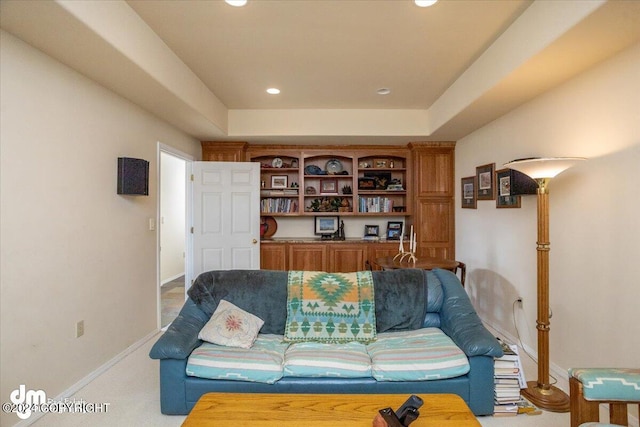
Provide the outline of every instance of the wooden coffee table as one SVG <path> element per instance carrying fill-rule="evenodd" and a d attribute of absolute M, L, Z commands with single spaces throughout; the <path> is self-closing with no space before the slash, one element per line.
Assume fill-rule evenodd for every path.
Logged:
<path fill-rule="evenodd" d="M 221 427 L 280 427 L 284 426 L 327 427 L 370 427 L 379 409 L 390 407 L 397 410 L 410 394 L 343 394 L 265 394 L 243 393 L 207 393 L 200 398 L 182 425 L 188 427 L 212 426 Z M 419 395 L 424 401 L 419 418 L 410 427 L 479 427 L 480 424 L 463 400 L 459 396 L 451 394 L 425 394 Z"/>

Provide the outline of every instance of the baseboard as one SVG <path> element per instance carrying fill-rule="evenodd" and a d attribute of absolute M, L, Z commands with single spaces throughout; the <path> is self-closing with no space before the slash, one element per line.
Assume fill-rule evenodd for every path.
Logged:
<path fill-rule="evenodd" d="M 531 356 L 537 365 L 538 359 L 537 350 L 522 344 L 518 339 L 518 337 L 514 336 L 510 333 L 504 331 L 499 327 L 483 320 L 483 323 L 501 338 L 511 343 L 515 343 Z M 549 368 L 550 374 L 557 379 L 557 383 L 554 385 L 569 395 L 569 388 L 568 369 L 563 368 L 549 361 Z M 528 357 L 526 354 L 521 354 L 521 358 Z M 527 380 L 535 380 L 538 378 L 527 378 Z"/>
<path fill-rule="evenodd" d="M 71 397 L 98 377 L 104 373 L 127 356 L 135 351 L 159 333 L 159 330 L 156 329 L 144 337 L 139 340 L 86 376 L 56 397 L 51 400 L 56 401 L 63 401 Z M 14 425 L 14 427 L 24 427 L 32 425 L 33 423 L 46 414 L 41 412 L 33 412 L 31 416 L 26 420 L 23 420 Z"/>

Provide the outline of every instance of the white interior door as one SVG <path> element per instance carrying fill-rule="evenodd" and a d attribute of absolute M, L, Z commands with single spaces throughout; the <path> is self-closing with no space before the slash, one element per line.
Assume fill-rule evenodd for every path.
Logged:
<path fill-rule="evenodd" d="M 258 163 L 233 162 L 193 162 L 193 269 L 191 277 L 195 279 L 202 272 L 214 270 L 247 269 L 260 269 L 260 237 L 259 226 L 260 206 L 259 191 L 260 169 Z"/>

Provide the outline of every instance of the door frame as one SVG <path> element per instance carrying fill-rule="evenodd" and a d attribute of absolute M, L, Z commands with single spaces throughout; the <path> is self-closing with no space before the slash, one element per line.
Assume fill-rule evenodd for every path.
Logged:
<path fill-rule="evenodd" d="M 186 187 L 185 192 L 185 301 L 186 299 L 187 283 L 190 283 L 192 271 L 192 245 L 190 229 L 192 222 L 192 214 L 193 196 L 189 178 L 192 173 L 192 162 L 195 161 L 194 157 L 175 148 L 158 141 L 157 144 L 157 155 L 156 162 L 157 166 L 156 187 L 157 192 L 156 197 L 157 202 L 156 211 L 156 301 L 157 326 L 159 330 L 161 327 L 161 276 L 160 270 L 161 262 L 160 250 L 161 238 L 160 234 L 161 208 L 161 153 L 173 156 L 181 159 L 185 161 L 185 183 Z"/>

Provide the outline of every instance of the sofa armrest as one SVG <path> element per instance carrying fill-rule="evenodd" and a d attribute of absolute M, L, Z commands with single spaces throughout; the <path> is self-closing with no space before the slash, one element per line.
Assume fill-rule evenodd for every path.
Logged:
<path fill-rule="evenodd" d="M 455 275 L 449 271 L 443 270 L 433 270 L 442 284 L 444 295 L 443 305 L 440 312 L 441 328 L 467 356 L 480 356 L 501 357 L 503 353 L 500 345 L 496 338 L 484 327 L 464 289 Z"/>
<path fill-rule="evenodd" d="M 159 338 L 150 351 L 149 356 L 153 359 L 186 359 L 196 347 L 198 347 L 202 342 L 198 337 L 199 332 L 208 321 L 209 317 L 189 298 L 176 318 L 172 323 L 164 334 Z"/>

